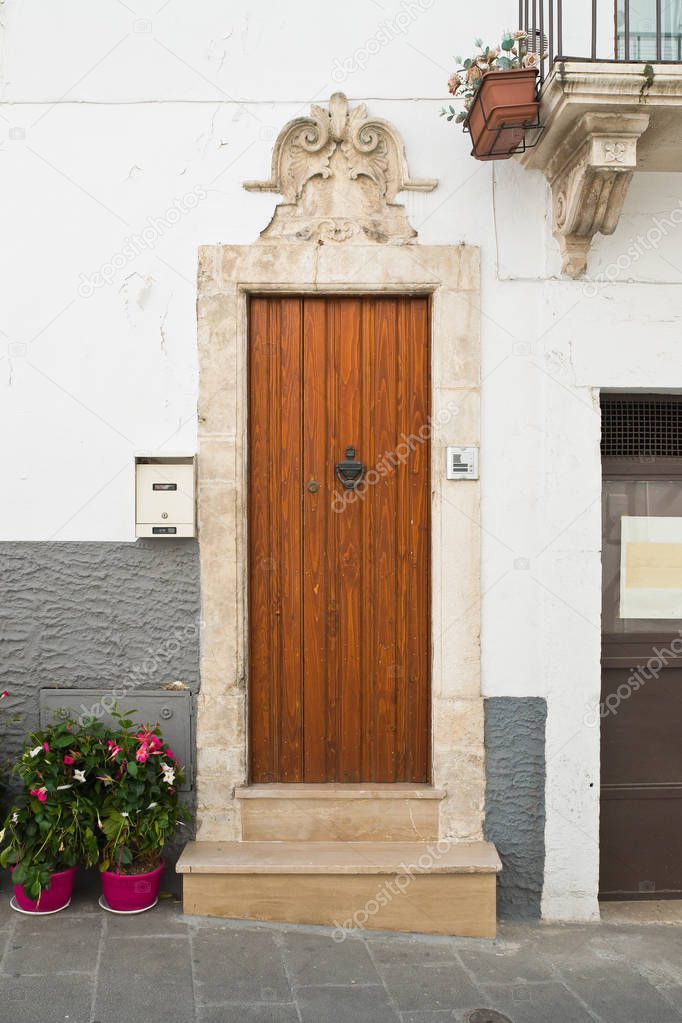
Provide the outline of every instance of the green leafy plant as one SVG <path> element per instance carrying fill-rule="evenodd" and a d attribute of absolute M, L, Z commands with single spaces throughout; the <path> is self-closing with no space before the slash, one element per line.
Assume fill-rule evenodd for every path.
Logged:
<path fill-rule="evenodd" d="M 458 110 L 451 105 L 442 108 L 440 113 L 446 120 L 460 123 L 466 120 L 470 108 L 480 88 L 487 73 L 493 71 L 504 71 L 531 70 L 538 69 L 546 54 L 541 55 L 528 49 L 528 35 L 525 31 L 506 32 L 498 46 L 484 45 L 482 39 L 475 40 L 476 52 L 462 61 L 461 57 L 456 58 L 458 68 L 451 76 L 448 82 L 448 91 L 454 96 L 464 99 L 464 108 Z"/>
<path fill-rule="evenodd" d="M 0 762 L 0 805 L 4 810 L 4 800 L 6 784 L 5 775 L 7 766 L 3 755 L 3 759 Z M 3 690 L 0 694 L 0 705 L 3 711 L 5 710 L 5 702 L 10 696 L 9 690 Z"/>
<path fill-rule="evenodd" d="M 101 733 L 86 732 L 67 719 L 43 730 L 32 733 L 14 769 L 23 782 L 24 794 L 9 811 L 0 834 L 0 867 L 14 866 L 13 882 L 23 885 L 27 896 L 37 900 L 43 890 L 49 887 L 51 875 L 79 863 L 91 867 L 98 859 L 96 828 L 95 786 L 88 782 L 88 774 L 98 762 Z"/>
<path fill-rule="evenodd" d="M 185 779 L 172 751 L 165 746 L 159 726 L 135 726 L 131 720 L 115 711 L 118 726 L 107 741 L 106 759 L 99 780 L 105 788 L 100 808 L 103 842 L 100 869 L 127 874 L 142 873 L 153 869 L 159 864 L 163 847 L 186 817 L 186 809 L 180 804 L 177 789 Z"/>

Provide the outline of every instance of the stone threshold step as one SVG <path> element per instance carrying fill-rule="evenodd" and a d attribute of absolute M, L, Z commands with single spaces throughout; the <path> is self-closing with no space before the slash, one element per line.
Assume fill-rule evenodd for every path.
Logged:
<path fill-rule="evenodd" d="M 424 785 L 417 785 L 409 783 L 293 783 L 270 783 L 238 787 L 235 793 L 237 799 L 347 799 L 378 799 L 382 800 L 399 799 L 409 799 L 442 800 L 446 795 L 446 790 Z"/>
<path fill-rule="evenodd" d="M 175 868 L 183 875 L 183 907 L 186 914 L 334 927 L 340 939 L 346 929 L 357 928 L 494 938 L 496 930 L 496 875 L 502 866 L 492 843 L 394 842 L 199 842 L 188 844 Z"/>
<path fill-rule="evenodd" d="M 416 874 L 495 874 L 502 869 L 494 844 L 487 842 L 330 842 L 199 842 L 188 843 L 176 865 L 177 872 L 183 874 L 328 874 L 333 875 L 400 874 L 409 871 Z"/>
<path fill-rule="evenodd" d="M 445 791 L 424 785 L 404 784 L 285 784 L 275 783 L 254 785 L 238 789 L 236 794 L 241 812 L 242 840 L 251 842 L 294 841 L 298 842 L 349 841 L 363 842 L 382 841 L 424 841 L 437 839 L 439 832 L 439 810 Z"/>

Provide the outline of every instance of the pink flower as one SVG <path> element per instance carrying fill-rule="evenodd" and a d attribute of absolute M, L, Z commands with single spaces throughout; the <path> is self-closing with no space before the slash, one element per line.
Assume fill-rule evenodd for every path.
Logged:
<path fill-rule="evenodd" d="M 43 748 L 46 754 L 49 753 L 49 746 L 47 742 L 45 742 L 47 741 L 43 742 Z"/>
<path fill-rule="evenodd" d="M 0 699 L 4 699 L 10 696 L 10 695 L 9 691 L 5 690 L 0 694 Z"/>
<path fill-rule="evenodd" d="M 155 735 L 150 733 L 149 741 L 154 750 L 160 749 L 162 745 L 161 740 Z"/>
<path fill-rule="evenodd" d="M 75 761 L 73 756 L 66 754 L 68 755 L 64 755 L 63 760 L 64 764 L 69 765 L 73 765 Z"/>
<path fill-rule="evenodd" d="M 112 759 L 116 757 L 119 752 L 121 752 L 121 747 L 114 744 L 113 745 L 112 743 L 110 756 Z"/>
<path fill-rule="evenodd" d="M 141 763 L 145 763 L 149 757 L 149 753 L 148 746 L 143 743 L 138 750 L 136 754 L 136 758 L 137 762 Z"/>
<path fill-rule="evenodd" d="M 40 802 L 44 804 L 47 799 L 47 791 L 45 787 L 30 790 L 30 795 L 36 797 Z"/>
<path fill-rule="evenodd" d="M 168 747 L 165 751 L 165 755 L 171 760 L 175 759 L 174 755 L 171 750 Z"/>

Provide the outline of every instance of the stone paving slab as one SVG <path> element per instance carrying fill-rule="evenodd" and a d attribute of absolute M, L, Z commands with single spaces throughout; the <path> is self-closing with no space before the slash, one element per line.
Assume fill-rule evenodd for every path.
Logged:
<path fill-rule="evenodd" d="M 477 1008 L 496 1009 L 517 1023 L 682 1023 L 682 923 L 674 912 L 654 913 L 645 924 L 641 910 L 633 923 L 628 914 L 609 915 L 605 923 L 582 925 L 503 923 L 496 941 L 358 932 L 337 944 L 327 928 L 249 923 L 183 916 L 177 899 L 164 900 L 148 914 L 127 918 L 104 913 L 97 905 L 97 889 L 85 886 L 78 891 L 69 910 L 43 920 L 16 914 L 9 910 L 7 885 L 0 891 L 0 1023 L 118 1023 L 125 1019 L 150 1023 L 447 1023 L 466 1023 L 466 1013 Z"/>
<path fill-rule="evenodd" d="M 93 973 L 96 967 L 100 940 L 103 928 L 102 918 L 92 915 L 70 918 L 67 922 L 69 941 L 63 941 L 65 929 L 62 913 L 37 920 L 29 916 L 18 916 L 7 946 L 3 967 L 5 973 L 16 976 L 27 974 L 43 974 L 69 972 Z"/>
<path fill-rule="evenodd" d="M 308 987 L 300 988 L 297 993 L 297 1002 L 302 1023 L 357 1023 L 363 1019 L 375 1023 L 400 1023 L 400 1016 L 391 1003 L 388 993 L 382 985 L 351 988 L 347 986 L 337 987 Z"/>
<path fill-rule="evenodd" d="M 195 1014 L 189 939 L 175 937 L 146 939 L 139 937 L 122 938 L 105 936 L 99 966 L 92 1017 L 98 1023 L 120 1023 L 125 1020 L 139 1020 L 145 1023 L 169 1023 L 173 1021 L 192 1021 Z"/>
<path fill-rule="evenodd" d="M 595 1016 L 591 1014 L 587 1006 L 583 1004 L 560 982 L 542 982 L 528 985 L 489 985 L 485 990 L 484 1003 L 486 1007 L 494 1008 L 508 1016 L 515 1023 L 548 1023 L 556 1021 L 563 1023 L 594 1023 Z M 620 1023 L 642 1023 L 637 1016 L 625 1016 L 621 1018 Z M 606 975 L 604 979 L 608 983 Z"/>
<path fill-rule="evenodd" d="M 282 936 L 281 947 L 287 972 L 293 987 L 333 985 L 338 985 L 341 976 L 345 985 L 381 985 L 381 980 L 364 941 L 352 938 L 339 943 L 323 935 L 291 932 Z"/>

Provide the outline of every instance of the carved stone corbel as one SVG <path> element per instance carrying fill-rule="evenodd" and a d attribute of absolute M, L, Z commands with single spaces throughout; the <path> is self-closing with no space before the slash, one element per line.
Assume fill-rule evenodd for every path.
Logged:
<path fill-rule="evenodd" d="M 575 279 L 585 273 L 588 252 L 595 234 L 612 234 L 618 223 L 627 191 L 637 164 L 637 142 L 649 125 L 650 113 L 585 113 L 560 144 L 548 163 L 546 173 L 552 189 L 553 207 L 553 233 L 559 242 L 563 259 L 562 271 Z"/>
<path fill-rule="evenodd" d="M 246 190 L 278 192 L 284 200 L 276 208 L 271 222 L 261 233 L 262 238 L 310 241 L 402 243 L 414 241 L 416 232 L 409 223 L 403 206 L 394 201 L 398 193 L 405 190 L 430 191 L 438 185 L 435 180 L 410 179 L 401 137 L 393 125 L 382 119 L 370 117 L 364 104 L 350 109 L 345 94 L 336 93 L 331 96 L 328 109 L 313 104 L 310 115 L 290 121 L 280 132 L 273 148 L 271 177 L 267 180 L 243 182 Z"/>

